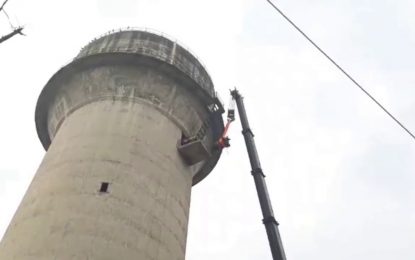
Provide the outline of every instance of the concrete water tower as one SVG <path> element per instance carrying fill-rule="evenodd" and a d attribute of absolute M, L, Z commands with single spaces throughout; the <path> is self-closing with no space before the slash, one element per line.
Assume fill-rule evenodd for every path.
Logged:
<path fill-rule="evenodd" d="M 15 259 L 98 259 L 184 260 L 185 254 L 191 187 L 203 179 L 214 167 L 220 156 L 221 150 L 214 147 L 223 130 L 222 107 L 216 96 L 212 82 L 204 67 L 191 53 L 175 42 L 157 34 L 144 31 L 125 30 L 108 34 L 93 41 L 84 48 L 72 62 L 61 69 L 49 80 L 38 99 L 35 118 L 38 135 L 47 152 L 0 244 L 0 259 L 8 260 Z"/>

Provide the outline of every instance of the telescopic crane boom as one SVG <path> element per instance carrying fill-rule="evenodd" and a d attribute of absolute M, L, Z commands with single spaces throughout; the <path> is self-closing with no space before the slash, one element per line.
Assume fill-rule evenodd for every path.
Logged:
<path fill-rule="evenodd" d="M 273 260 L 286 260 L 286 258 L 278 228 L 278 223 L 275 218 L 274 215 L 265 180 L 265 176 L 262 170 L 254 139 L 254 134 L 250 128 L 243 100 L 243 98 L 238 91 L 235 89 L 231 91 L 232 100 L 236 103 L 242 127 L 242 133 L 244 137 L 249 158 L 252 170 L 251 172 L 253 176 L 260 204 L 263 217 L 262 221 L 265 226 L 271 251 Z M 225 136 L 231 122 L 234 121 L 234 109 L 232 103 L 228 112 L 228 121 L 224 133 L 219 141 L 219 145 L 223 148 L 229 146 L 229 139 Z M 220 145 L 226 141 L 227 145 Z"/>

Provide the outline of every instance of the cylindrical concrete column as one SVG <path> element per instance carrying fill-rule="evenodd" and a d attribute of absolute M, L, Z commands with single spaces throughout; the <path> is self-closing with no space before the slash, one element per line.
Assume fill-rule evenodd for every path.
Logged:
<path fill-rule="evenodd" d="M 107 35 L 89 44 L 74 61 L 56 73 L 45 87 L 39 99 L 36 114 L 36 122 L 39 136 L 47 152 L 0 245 L 0 259 L 113 259 L 184 260 L 191 190 L 191 186 L 205 177 L 213 168 L 220 155 L 220 150 L 215 148 L 215 142 L 223 127 L 220 105 L 215 96 L 210 78 L 202 66 L 191 54 L 175 43 L 163 37 L 146 32 L 134 31 L 123 31 Z"/>

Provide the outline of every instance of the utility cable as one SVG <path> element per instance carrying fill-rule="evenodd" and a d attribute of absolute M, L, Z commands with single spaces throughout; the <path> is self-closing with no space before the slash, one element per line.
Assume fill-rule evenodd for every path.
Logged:
<path fill-rule="evenodd" d="M 322 54 L 333 64 L 347 77 L 362 91 L 373 101 L 390 117 L 403 129 L 415 140 L 415 135 L 407 128 L 394 116 L 377 100 L 362 86 L 349 74 L 339 65 L 324 51 L 308 36 L 288 17 L 284 13 L 284 12 L 275 5 L 272 1 L 268 0 L 266 1 L 286 20 L 303 36 Z"/>

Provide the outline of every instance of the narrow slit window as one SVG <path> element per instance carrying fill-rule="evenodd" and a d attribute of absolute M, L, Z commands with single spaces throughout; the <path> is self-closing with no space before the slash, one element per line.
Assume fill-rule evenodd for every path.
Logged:
<path fill-rule="evenodd" d="M 108 191 L 109 183 L 107 182 L 102 182 L 101 185 L 99 192 L 103 193 L 107 193 Z"/>

